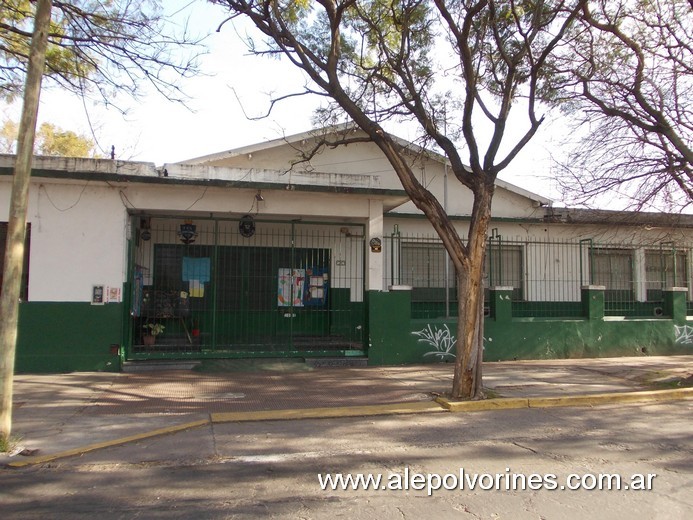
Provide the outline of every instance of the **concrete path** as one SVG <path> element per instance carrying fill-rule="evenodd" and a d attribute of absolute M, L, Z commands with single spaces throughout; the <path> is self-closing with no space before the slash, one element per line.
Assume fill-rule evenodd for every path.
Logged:
<path fill-rule="evenodd" d="M 260 361 L 230 364 L 221 372 L 187 370 L 123 373 L 77 373 L 53 375 L 16 375 L 13 433 L 17 438 L 16 449 L 32 456 L 0 454 L 0 464 L 17 467 L 42 463 L 103 448 L 216 423 L 278 419 L 317 418 L 411 413 L 440 413 L 511 408 L 558 406 L 587 406 L 693 398 L 693 356 L 687 356 L 505 362 L 484 364 L 484 382 L 491 400 L 461 403 L 444 399 L 452 383 L 452 366 L 447 364 L 388 367 L 341 368 L 313 368 L 291 361 Z"/>

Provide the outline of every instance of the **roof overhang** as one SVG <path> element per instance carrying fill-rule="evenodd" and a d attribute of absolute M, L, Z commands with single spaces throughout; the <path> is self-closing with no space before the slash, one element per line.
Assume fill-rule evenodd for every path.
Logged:
<path fill-rule="evenodd" d="M 288 173 L 271 170 L 252 170 L 191 165 L 167 165 L 158 169 L 151 163 L 107 160 L 35 156 L 32 162 L 32 177 L 59 182 L 91 181 L 95 182 L 168 186 L 200 186 L 226 189 L 279 190 L 290 192 L 329 193 L 359 196 L 382 200 L 385 212 L 391 210 L 410 200 L 405 191 L 381 188 L 378 179 L 351 175 L 311 173 Z M 0 155 L 0 176 L 12 176 L 14 172 L 15 155 Z"/>

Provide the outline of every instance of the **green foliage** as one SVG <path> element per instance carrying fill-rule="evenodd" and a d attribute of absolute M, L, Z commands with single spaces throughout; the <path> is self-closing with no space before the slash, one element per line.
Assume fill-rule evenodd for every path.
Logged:
<path fill-rule="evenodd" d="M 163 333 L 165 327 L 163 324 L 159 323 L 148 323 L 144 325 L 143 324 L 143 328 L 147 329 L 146 333 L 152 336 L 156 336 Z"/>
<path fill-rule="evenodd" d="M 51 123 L 43 123 L 36 133 L 34 150 L 37 155 L 88 158 L 98 158 L 95 143 L 89 138 L 69 130 L 64 130 Z M 11 154 L 16 153 L 16 147 L 18 132 L 18 125 L 14 121 L 5 120 L 0 130 L 0 153 L 6 153 Z"/>
<path fill-rule="evenodd" d="M 0 153 L 12 154 L 16 152 L 15 148 L 18 134 L 18 124 L 10 120 L 5 120 L 0 130 Z"/>
<path fill-rule="evenodd" d="M 38 154 L 43 155 L 69 157 L 95 157 L 95 145 L 92 140 L 69 130 L 63 130 L 50 123 L 43 123 L 38 130 L 36 137 L 36 149 Z"/>
<path fill-rule="evenodd" d="M 19 445 L 21 443 L 22 437 L 14 436 L 10 436 L 0 435 L 0 453 L 9 453 L 16 449 Z"/>
<path fill-rule="evenodd" d="M 347 56 L 355 61 L 362 74 L 367 74 L 374 71 L 393 82 L 397 76 L 396 69 L 406 65 L 410 70 L 415 81 L 426 81 L 432 74 L 431 66 L 434 62 L 431 53 L 434 37 L 432 13 L 426 2 L 385 2 L 379 0 L 362 3 L 361 9 L 353 9 L 346 25 L 353 31 L 353 42 L 363 42 L 362 46 L 353 45 L 353 49 L 359 48 L 362 52 L 358 56 L 353 53 Z"/>

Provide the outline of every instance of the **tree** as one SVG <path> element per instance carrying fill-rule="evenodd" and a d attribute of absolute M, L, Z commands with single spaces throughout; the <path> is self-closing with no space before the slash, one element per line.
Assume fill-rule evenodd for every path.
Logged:
<path fill-rule="evenodd" d="M 70 130 L 64 130 L 51 123 L 43 123 L 39 128 L 36 134 L 34 152 L 39 155 L 71 157 L 85 157 L 98 158 L 94 141 Z M 18 134 L 18 125 L 7 119 L 0 129 L 0 153 L 15 153 Z"/>
<path fill-rule="evenodd" d="M 0 292 L 0 443 L 7 446 L 11 433 L 14 366 L 19 308 L 18 301 L 23 270 L 28 195 L 35 131 L 42 80 L 45 63 L 52 5 L 51 0 L 39 0 L 37 7 L 32 35 L 31 48 L 23 99 L 23 105 L 12 186 L 3 270 L 2 285 Z"/>
<path fill-rule="evenodd" d="M 43 155 L 73 157 L 95 157 L 95 145 L 93 141 L 88 138 L 68 130 L 63 130 L 50 123 L 43 123 L 40 127 L 37 133 L 37 153 Z"/>
<path fill-rule="evenodd" d="M 200 39 L 188 35 L 184 30 L 182 34 L 169 34 L 157 0 L 114 0 L 106 2 L 87 0 L 74 0 L 70 2 L 55 1 L 48 38 L 45 75 L 47 82 L 81 95 L 96 95 L 107 105 L 114 105 L 116 94 L 124 93 L 137 97 L 143 84 L 148 84 L 171 100 L 182 101 L 185 97 L 177 83 L 180 78 L 197 74 L 196 56 Z M 12 99 L 21 94 L 28 61 L 34 5 L 28 0 L 4 0 L 0 17 L 0 98 Z"/>
<path fill-rule="evenodd" d="M 331 101 L 319 114 L 325 119 L 340 111 L 362 129 L 387 158 L 413 203 L 427 216 L 449 254 L 456 273 L 458 300 L 457 351 L 452 397 L 481 398 L 481 368 L 483 333 L 483 265 L 495 180 L 536 133 L 544 118 L 538 113 L 540 100 L 554 100 L 559 86 L 551 72 L 553 58 L 584 1 L 465 0 L 453 2 L 441 0 L 315 0 L 213 0 L 230 8 L 230 19 L 241 17 L 250 21 L 266 39 L 264 46 L 250 38 L 250 49 L 256 53 L 284 57 L 306 74 L 311 84 L 303 93 L 318 93 Z M 425 143 L 436 147 L 446 155 L 455 178 L 474 193 L 467 238 L 461 237 L 439 201 L 417 180 L 406 159 L 406 150 L 382 128 L 396 121 L 416 122 Z M 521 136 L 510 143 L 505 129 L 510 123 L 521 129 Z M 340 139 L 320 143 L 332 146 L 355 141 L 346 134 Z M 521 110 L 521 123 L 510 117 Z"/>
<path fill-rule="evenodd" d="M 578 202 L 589 204 L 602 195 L 620 194 L 629 206 L 681 208 L 693 203 L 693 8 L 688 0 L 614 1 L 599 0 L 587 3 L 582 9 L 566 61 L 565 69 L 572 78 L 574 88 L 569 91 L 566 107 L 571 114 L 577 116 L 574 147 L 563 162 L 560 180 L 567 196 Z"/>
<path fill-rule="evenodd" d="M 24 106 L 19 132 L 5 255 L 3 282 L 0 298 L 0 441 L 8 441 L 11 432 L 12 394 L 17 327 L 19 289 L 23 265 L 27 199 L 40 90 L 44 76 L 66 89 L 84 96 L 94 92 L 99 94 L 104 102 L 112 105 L 116 94 L 123 93 L 137 96 L 141 82 L 145 81 L 169 99 L 180 100 L 176 79 L 196 72 L 194 60 L 180 59 L 182 55 L 172 56 L 171 45 L 177 48 L 198 44 L 186 37 L 166 36 L 161 29 L 162 21 L 158 2 L 145 0 L 114 0 L 106 2 L 79 0 L 70 3 L 47 0 L 38 0 L 35 17 L 33 3 L 26 0 L 4 0 L 0 14 L 0 98 L 10 99 L 22 92 Z"/>

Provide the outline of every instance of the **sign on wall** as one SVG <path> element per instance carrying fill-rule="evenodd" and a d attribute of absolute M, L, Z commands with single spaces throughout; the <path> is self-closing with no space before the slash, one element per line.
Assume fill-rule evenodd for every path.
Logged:
<path fill-rule="evenodd" d="M 279 268 L 278 273 L 278 307 L 285 307 L 289 306 L 298 307 L 302 307 L 303 303 L 305 286 L 305 280 L 306 274 L 304 269 Z"/>

